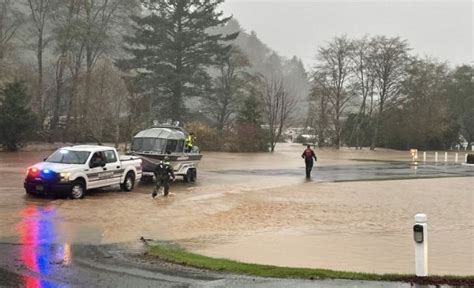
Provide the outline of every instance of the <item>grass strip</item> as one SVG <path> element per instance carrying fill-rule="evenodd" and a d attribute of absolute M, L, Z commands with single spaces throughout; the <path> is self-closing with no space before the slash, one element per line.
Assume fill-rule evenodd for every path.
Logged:
<path fill-rule="evenodd" d="M 268 265 L 252 264 L 219 258 L 214 258 L 193 253 L 187 251 L 178 245 L 170 242 L 159 241 L 150 243 L 148 254 L 159 258 L 164 261 L 177 264 L 213 271 L 250 275 L 260 277 L 281 278 L 304 279 L 318 280 L 319 279 L 340 279 L 357 280 L 380 281 L 396 281 L 423 284 L 461 286 L 472 287 L 474 284 L 474 276 L 440 276 L 418 277 L 414 275 L 392 274 L 380 274 L 338 271 L 325 269 L 303 268 L 284 267 Z"/>

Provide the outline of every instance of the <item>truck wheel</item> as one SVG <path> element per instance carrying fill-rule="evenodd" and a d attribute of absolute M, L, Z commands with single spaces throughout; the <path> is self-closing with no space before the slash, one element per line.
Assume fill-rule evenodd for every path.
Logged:
<path fill-rule="evenodd" d="M 191 181 L 193 182 L 196 182 L 197 178 L 197 169 L 192 169 L 192 177 Z"/>
<path fill-rule="evenodd" d="M 85 186 L 83 182 L 81 181 L 75 181 L 72 186 L 70 194 L 70 198 L 75 200 L 84 198 L 85 192 Z"/>
<path fill-rule="evenodd" d="M 133 190 L 135 181 L 134 175 L 132 172 L 128 172 L 126 176 L 124 182 L 120 186 L 123 191 L 129 192 Z"/>

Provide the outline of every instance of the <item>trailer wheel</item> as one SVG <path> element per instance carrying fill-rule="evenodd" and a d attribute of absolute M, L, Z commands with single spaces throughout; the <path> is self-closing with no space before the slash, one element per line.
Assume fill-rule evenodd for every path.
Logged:
<path fill-rule="evenodd" d="M 193 176 L 193 174 L 192 169 L 188 169 L 186 173 L 183 177 L 184 182 L 188 183 L 192 182 Z"/>

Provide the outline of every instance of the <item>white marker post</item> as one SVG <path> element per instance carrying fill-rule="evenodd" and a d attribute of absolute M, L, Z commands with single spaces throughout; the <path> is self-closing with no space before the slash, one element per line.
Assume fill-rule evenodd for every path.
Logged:
<path fill-rule="evenodd" d="M 423 162 L 426 162 L 426 152 L 423 152 Z"/>
<path fill-rule="evenodd" d="M 416 149 L 410 149 L 410 151 L 412 158 L 412 162 L 415 163 L 416 163 L 416 161 L 418 158 L 418 150 Z"/>
<path fill-rule="evenodd" d="M 458 161 L 458 155 L 459 157 L 458 153 L 455 153 L 455 163 L 459 162 Z"/>
<path fill-rule="evenodd" d="M 415 214 L 415 224 L 413 227 L 414 238 L 415 244 L 415 256 L 416 276 L 420 277 L 424 277 L 428 276 L 428 238 L 427 223 L 427 218 L 426 214 L 420 214 Z"/>
<path fill-rule="evenodd" d="M 444 162 L 448 162 L 448 152 L 445 152 L 444 161 Z"/>
<path fill-rule="evenodd" d="M 435 162 L 438 162 L 438 152 L 435 152 Z"/>

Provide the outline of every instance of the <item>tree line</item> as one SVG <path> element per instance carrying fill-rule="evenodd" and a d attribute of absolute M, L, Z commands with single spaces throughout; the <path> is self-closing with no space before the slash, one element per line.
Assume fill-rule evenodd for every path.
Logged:
<path fill-rule="evenodd" d="M 289 127 L 308 126 L 320 146 L 379 146 L 403 149 L 414 146 L 421 148 L 450 147 L 462 139 L 473 142 L 472 66 L 466 65 L 452 69 L 445 63 L 414 57 L 407 42 L 401 39 L 379 36 L 356 39 L 338 36 L 317 51 L 317 63 L 309 74 L 299 58 L 283 58 L 262 42 L 253 31 L 247 33 L 236 20 L 226 16 L 218 9 L 224 0 L 196 1 L 176 0 L 0 0 L 0 111 L 0 145 L 13 150 L 26 141 L 118 143 L 128 142 L 135 133 L 150 126 L 155 121 L 178 121 L 197 134 L 202 148 L 227 151 L 274 151 L 277 142 L 284 141 L 284 130 Z"/>
<path fill-rule="evenodd" d="M 360 148 L 365 147 L 386 147 L 398 149 L 418 148 L 423 149 L 450 149 L 465 142 L 472 143 L 474 139 L 474 118 L 473 67 L 467 64 L 452 68 L 446 63 L 429 58 L 421 58 L 411 54 L 411 49 L 407 41 L 397 37 L 374 36 L 350 39 L 344 35 L 333 39 L 317 51 L 317 63 L 311 76 L 310 109 L 308 123 L 321 146 L 333 146 L 338 148 L 344 145 Z"/>
<path fill-rule="evenodd" d="M 244 32 L 235 20 L 225 16 L 218 8 L 223 1 L 151 0 L 134 1 L 126 0 L 0 0 L 1 11 L 0 16 L 0 108 L 11 110 L 10 117 L 0 117 L 2 144 L 12 150 L 18 146 L 10 143 L 31 140 L 56 142 L 127 142 L 137 131 L 149 127 L 154 120 L 163 121 L 170 120 L 185 123 L 189 126 L 206 126 L 216 140 L 209 149 L 257 151 L 274 149 L 297 102 L 296 94 L 290 89 L 292 72 L 285 69 L 293 64 L 302 65 L 298 59 L 286 60 L 267 48 L 255 35 Z M 11 140 L 8 131 L 20 129 L 19 120 L 26 113 L 32 117 L 28 127 L 21 126 L 22 130 L 29 129 L 20 139 Z M 8 107 L 8 97 L 25 98 L 26 112 L 18 107 Z M 244 133 L 254 143 L 240 143 Z M 257 64 L 248 51 L 260 53 Z"/>

